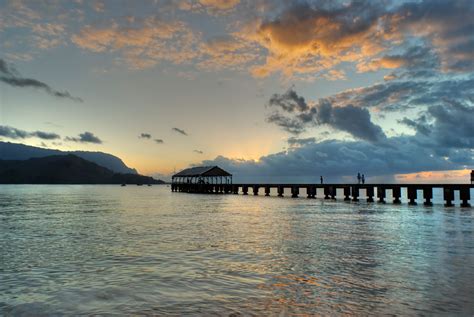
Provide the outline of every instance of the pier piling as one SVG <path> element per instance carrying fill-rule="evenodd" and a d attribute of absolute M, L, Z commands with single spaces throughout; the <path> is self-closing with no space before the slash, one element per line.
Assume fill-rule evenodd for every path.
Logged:
<path fill-rule="evenodd" d="M 284 195 L 283 196 L 284 192 L 284 187 L 282 186 L 278 186 L 278 190 L 277 188 L 278 193 L 278 197 L 283 197 Z"/>
<path fill-rule="evenodd" d="M 259 187 L 255 185 L 253 187 L 253 193 L 256 197 L 257 196 L 259 191 Z"/>
<path fill-rule="evenodd" d="M 324 186 L 324 199 L 330 199 L 329 194 L 330 196 L 330 191 L 328 186 Z"/>
<path fill-rule="evenodd" d="M 424 187 L 423 190 L 423 196 L 425 200 L 424 203 L 425 206 L 431 206 L 434 204 L 431 202 L 432 198 L 432 188 L 430 187 Z"/>
<path fill-rule="evenodd" d="M 249 187 L 255 196 L 259 195 L 259 191 L 262 187 L 266 196 L 270 196 L 272 188 L 276 189 L 279 197 L 283 197 L 285 188 L 290 190 L 292 198 L 298 198 L 301 189 L 306 190 L 306 198 L 316 198 L 318 189 L 323 190 L 325 199 L 336 199 L 338 187 L 342 190 L 345 201 L 351 201 L 358 202 L 360 198 L 360 188 L 365 190 L 368 203 L 374 202 L 375 188 L 377 188 L 377 193 L 378 202 L 385 203 L 387 189 L 392 190 L 393 204 L 400 204 L 402 187 L 407 190 L 408 205 L 417 205 L 418 189 L 423 191 L 424 206 L 432 206 L 433 192 L 433 188 L 442 189 L 446 208 L 454 206 L 455 191 L 460 191 L 460 207 L 471 207 L 471 189 L 474 188 L 474 184 L 368 184 L 273 184 L 233 184 L 230 182 L 218 184 L 219 183 L 213 183 L 178 181 L 175 178 L 175 182 L 171 184 L 171 192 L 195 193 L 208 194 L 239 194 L 241 189 L 243 195 L 248 195 Z"/>
<path fill-rule="evenodd" d="M 471 205 L 469 204 L 470 196 L 470 187 L 464 186 L 465 187 L 461 187 L 460 192 L 461 207 L 470 207 Z"/>
<path fill-rule="evenodd" d="M 366 188 L 367 203 L 368 202 L 374 202 L 373 195 L 374 197 L 374 187 L 370 186 Z"/>
<path fill-rule="evenodd" d="M 444 187 L 443 190 L 443 195 L 445 202 L 445 207 L 451 207 L 455 205 L 453 205 L 454 195 L 454 190 L 450 187 Z"/>
<path fill-rule="evenodd" d="M 408 204 L 411 205 L 417 205 L 416 198 L 417 200 L 417 188 L 413 186 L 409 186 L 407 189 L 407 197 L 409 201 Z"/>
<path fill-rule="evenodd" d="M 401 188 L 398 186 L 392 188 L 393 204 L 401 204 L 401 199 L 400 201 L 401 195 Z"/>
<path fill-rule="evenodd" d="M 359 201 L 359 187 L 357 186 L 352 186 L 352 201 L 357 202 Z"/>
<path fill-rule="evenodd" d="M 269 186 L 265 186 L 265 196 L 270 196 L 270 187 Z"/>
<path fill-rule="evenodd" d="M 377 186 L 377 192 L 378 202 L 381 203 L 385 203 L 386 193 L 385 187 L 381 186 Z"/>
<path fill-rule="evenodd" d="M 350 188 L 349 186 L 345 186 L 343 189 L 344 199 L 344 201 L 349 201 L 351 200 L 350 195 Z"/>
<path fill-rule="evenodd" d="M 298 186 L 294 186 L 291 188 L 292 198 L 298 198 L 299 192 L 299 188 Z"/>

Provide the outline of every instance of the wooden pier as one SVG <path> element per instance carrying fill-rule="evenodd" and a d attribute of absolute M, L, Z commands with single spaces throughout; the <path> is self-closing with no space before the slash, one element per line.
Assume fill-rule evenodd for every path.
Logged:
<path fill-rule="evenodd" d="M 257 195 L 261 193 L 269 197 L 272 189 L 276 189 L 277 197 L 283 197 L 286 189 L 290 192 L 292 198 L 298 198 L 300 194 L 312 199 L 317 198 L 318 189 L 322 189 L 323 194 L 320 198 L 336 200 L 338 190 L 342 192 L 344 201 L 359 202 L 361 189 L 365 191 L 365 196 L 368 203 L 377 202 L 386 203 L 387 192 L 391 193 L 393 204 L 401 204 L 402 189 L 406 190 L 409 205 L 416 205 L 419 192 L 423 198 L 423 205 L 432 206 L 433 189 L 442 188 L 446 208 L 454 205 L 455 192 L 459 191 L 460 207 L 470 207 L 470 191 L 474 186 L 474 170 L 471 174 L 471 184 L 232 184 L 232 174 L 216 166 L 190 167 L 172 176 L 171 188 L 173 192 L 178 192 L 208 194 L 230 194 Z"/>
<path fill-rule="evenodd" d="M 432 206 L 433 192 L 434 187 L 443 189 L 443 195 L 446 207 L 454 206 L 455 191 L 459 191 L 460 207 L 470 207 L 470 189 L 474 188 L 474 184 L 222 184 L 194 183 L 183 183 L 175 182 L 170 185 L 173 192 L 197 193 L 206 194 L 226 194 L 261 195 L 270 196 L 271 189 L 276 189 L 277 197 L 283 197 L 286 188 L 290 193 L 292 198 L 298 198 L 301 194 L 311 199 L 319 198 L 336 200 L 337 189 L 343 194 L 343 200 L 356 202 L 360 200 L 360 191 L 364 189 L 367 202 L 373 202 L 386 203 L 387 191 L 391 192 L 392 200 L 392 204 L 401 204 L 402 189 L 406 190 L 409 205 L 415 205 L 420 190 L 423 198 L 423 204 L 427 206 Z M 318 197 L 318 189 L 322 189 L 323 195 Z"/>

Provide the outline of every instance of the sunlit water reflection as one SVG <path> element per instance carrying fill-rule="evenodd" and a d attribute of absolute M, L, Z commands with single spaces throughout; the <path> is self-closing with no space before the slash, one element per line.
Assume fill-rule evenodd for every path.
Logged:
<path fill-rule="evenodd" d="M 0 315 L 26 316 L 95 314 L 180 315 L 245 315 L 350 314 L 392 314 L 415 315 L 447 314 L 474 315 L 474 215 L 471 209 L 418 206 L 414 207 L 301 199 L 224 195 L 195 195 L 171 192 L 167 186 L 140 187 L 98 186 L 0 186 Z"/>

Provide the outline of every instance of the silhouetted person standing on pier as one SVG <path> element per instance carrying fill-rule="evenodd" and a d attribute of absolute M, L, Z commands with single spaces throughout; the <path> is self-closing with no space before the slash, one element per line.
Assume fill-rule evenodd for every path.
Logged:
<path fill-rule="evenodd" d="M 320 176 L 320 181 L 322 185 L 323 183 L 323 178 L 324 177 Z"/>
<path fill-rule="evenodd" d="M 358 184 L 362 183 L 361 182 L 361 175 L 359 172 L 357 175 Z"/>
<path fill-rule="evenodd" d="M 365 184 L 365 177 L 363 173 L 361 177 L 362 184 Z"/>

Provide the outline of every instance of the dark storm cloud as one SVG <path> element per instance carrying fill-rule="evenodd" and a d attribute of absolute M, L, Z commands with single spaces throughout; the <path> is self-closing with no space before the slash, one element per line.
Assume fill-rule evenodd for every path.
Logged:
<path fill-rule="evenodd" d="M 446 71 L 466 72 L 474 70 L 474 32 L 474 23 L 472 19 L 474 12 L 474 2 L 470 0 L 449 1 L 437 0 L 425 0 L 425 1 L 405 3 L 393 13 L 394 18 L 393 27 L 395 27 L 401 32 L 409 32 L 425 38 L 433 47 L 440 57 L 441 63 L 441 67 Z"/>
<path fill-rule="evenodd" d="M 267 118 L 268 122 L 276 124 L 286 131 L 293 134 L 298 134 L 306 130 L 306 128 L 323 125 L 327 125 L 338 131 L 346 132 L 350 134 L 355 138 L 375 142 L 385 139 L 385 135 L 380 126 L 374 124 L 371 120 L 370 114 L 367 109 L 356 107 L 350 104 L 343 107 L 333 107 L 329 99 L 320 99 L 317 105 L 310 107 L 304 102 L 304 106 L 298 106 L 292 103 L 288 103 L 287 100 L 305 100 L 292 89 L 290 89 L 291 94 L 286 93 L 282 95 L 275 94 L 269 103 L 280 107 L 286 114 L 284 115 L 277 111 L 270 114 Z M 289 98 L 284 96 L 292 96 Z M 278 99 L 278 102 L 273 101 Z"/>
<path fill-rule="evenodd" d="M 278 107 L 287 112 L 292 112 L 296 110 L 300 112 L 306 111 L 309 108 L 304 98 L 300 96 L 299 97 L 292 87 L 288 91 L 283 94 L 273 94 L 269 100 L 268 105 L 274 107 Z"/>
<path fill-rule="evenodd" d="M 173 131 L 185 136 L 189 136 L 188 135 L 184 130 L 179 128 L 173 127 L 172 130 Z"/>
<path fill-rule="evenodd" d="M 151 134 L 145 133 L 141 133 L 139 137 L 139 138 L 146 139 L 151 139 L 152 135 L 151 137 Z"/>
<path fill-rule="evenodd" d="M 415 130 L 416 132 L 426 136 L 430 134 L 431 133 L 431 129 L 427 122 L 427 118 L 424 114 L 418 118 L 413 120 L 406 117 L 405 117 L 401 120 L 398 121 L 398 123 L 403 124 Z"/>
<path fill-rule="evenodd" d="M 452 158 L 438 155 L 434 149 L 426 147 L 420 147 L 413 137 L 396 137 L 387 139 L 383 147 L 369 142 L 361 141 L 344 141 L 330 140 L 317 143 L 312 143 L 287 151 L 261 157 L 258 162 L 251 160 L 235 160 L 220 156 L 213 160 L 202 161 L 202 165 L 217 165 L 242 178 L 255 181 L 262 180 L 268 181 L 269 175 L 276 181 L 287 179 L 301 179 L 301 181 L 313 181 L 322 174 L 335 181 L 343 181 L 343 177 L 355 175 L 359 170 L 370 176 L 391 175 L 401 173 L 410 173 L 426 171 L 461 169 L 474 163 L 470 150 L 458 150 L 454 153 Z"/>
<path fill-rule="evenodd" d="M 60 135 L 53 133 L 49 132 L 37 131 L 30 132 L 22 130 L 8 126 L 0 126 L 0 136 L 1 136 L 12 139 L 22 139 L 35 137 L 40 139 L 47 140 L 53 140 L 60 139 Z"/>
<path fill-rule="evenodd" d="M 160 139 L 154 139 L 155 143 L 159 144 L 163 144 L 164 142 L 164 140 Z"/>
<path fill-rule="evenodd" d="M 305 130 L 304 124 L 298 120 L 289 118 L 280 114 L 280 113 L 276 112 L 271 114 L 267 117 L 267 122 L 276 124 L 284 130 L 292 134 L 298 134 L 304 132 Z"/>
<path fill-rule="evenodd" d="M 76 137 L 66 137 L 65 140 L 68 141 L 84 143 L 103 144 L 103 141 L 92 133 L 87 131 L 85 132 L 78 135 L 80 136 Z"/>
<path fill-rule="evenodd" d="M 354 138 L 375 142 L 385 139 L 385 135 L 380 126 L 372 123 L 370 115 L 367 109 L 356 107 L 352 105 L 348 105 L 344 107 L 333 107 L 329 102 L 324 102 L 319 105 L 317 116 L 317 122 L 320 124 L 326 124 L 337 130 L 350 133 Z"/>
<path fill-rule="evenodd" d="M 23 88 L 33 88 L 41 90 L 55 97 L 62 98 L 66 98 L 75 101 L 80 102 L 84 101 L 80 98 L 72 96 L 69 92 L 65 91 L 59 91 L 52 88 L 45 83 L 35 79 L 20 77 L 14 68 L 8 66 L 8 65 L 4 60 L 0 59 L 0 81 L 6 84 L 14 87 Z"/>

